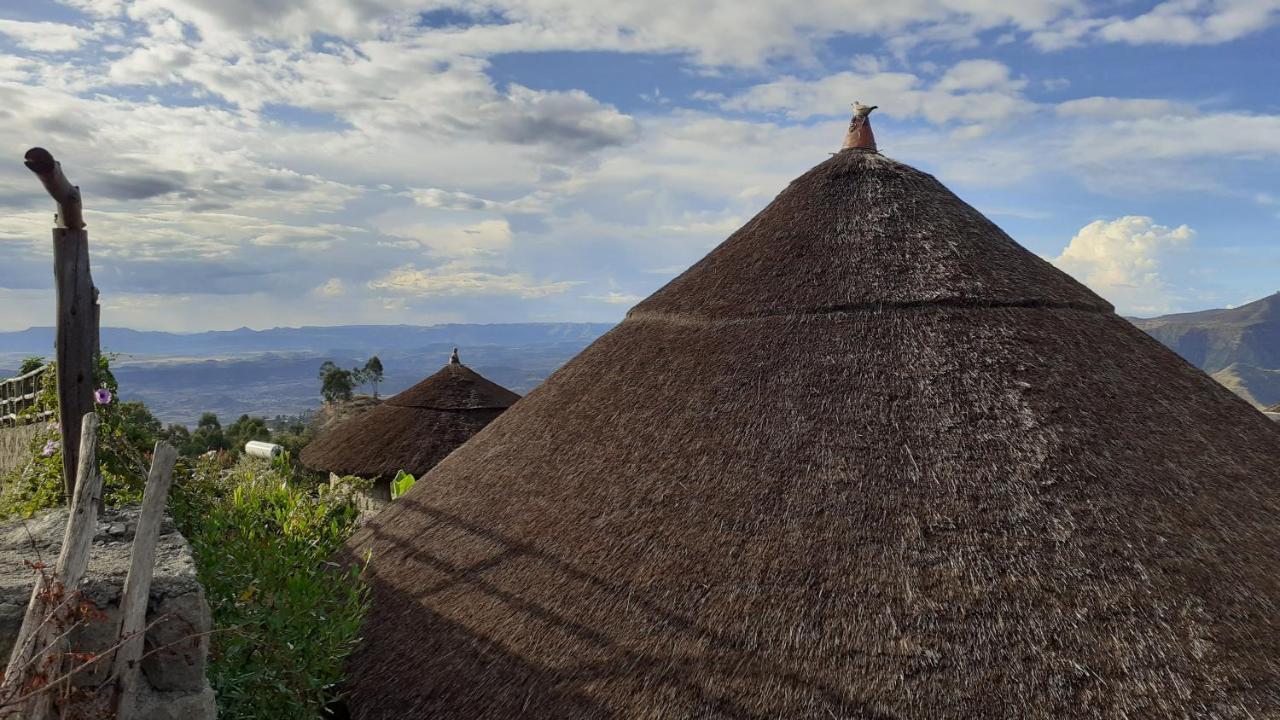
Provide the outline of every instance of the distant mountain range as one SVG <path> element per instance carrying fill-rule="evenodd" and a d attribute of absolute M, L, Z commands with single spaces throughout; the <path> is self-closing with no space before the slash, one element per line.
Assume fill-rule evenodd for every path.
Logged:
<path fill-rule="evenodd" d="M 102 350 L 118 354 L 112 366 L 125 400 L 143 400 L 162 421 L 193 424 L 204 411 L 213 411 L 225 422 L 245 413 L 270 417 L 294 414 L 321 406 L 318 367 L 327 359 L 345 368 L 363 364 L 371 355 L 378 355 L 387 373 L 379 391 L 384 395 L 395 394 L 443 366 L 453 347 L 459 347 L 463 362 L 499 383 L 523 395 L 613 326 L 595 323 L 528 323 L 520 324 L 409 326 L 337 326 L 224 331 L 183 334 L 103 328 Z M 34 328 L 23 331 L 0 333 L 0 378 L 14 373 L 25 355 L 52 356 L 53 329 Z"/>
<path fill-rule="evenodd" d="M 1239 307 L 1169 315 L 1146 319 L 1130 318 L 1133 323 L 1260 409 L 1280 402 L 1280 292 Z"/>
<path fill-rule="evenodd" d="M 519 324 L 451 324 L 427 326 L 361 325 L 217 331 L 187 334 L 103 328 L 102 349 L 119 355 L 114 366 L 125 399 L 141 399 L 165 422 L 192 423 L 206 410 L 230 420 L 244 413 L 269 416 L 297 413 L 320 406 L 318 367 L 325 359 L 350 368 L 377 354 L 386 368 L 386 379 L 380 389 L 385 396 L 402 390 L 443 365 L 452 347 L 460 347 L 464 363 L 522 395 L 613 326 L 599 323 L 527 323 Z M 1129 319 L 1255 406 L 1280 412 L 1280 297 L 1279 293 L 1237 308 Z M 14 373 L 25 355 L 51 356 L 55 336 L 52 328 L 33 328 L 16 332 L 0 332 L 0 378 Z"/>
<path fill-rule="evenodd" d="M 460 346 L 490 345 L 509 346 L 536 344 L 590 342 L 613 326 L 596 323 L 525 323 L 521 324 L 448 324 L 427 326 L 377 325 L 320 326 L 255 330 L 246 328 L 185 334 L 106 327 L 100 332 L 103 351 L 139 355 L 180 356 L 213 356 L 224 354 L 275 352 L 325 352 L 348 351 L 357 353 L 384 352 L 393 349 L 410 349 L 450 343 Z M 0 332 L 0 354 L 51 354 L 54 342 L 54 328 L 36 327 L 16 332 Z"/>

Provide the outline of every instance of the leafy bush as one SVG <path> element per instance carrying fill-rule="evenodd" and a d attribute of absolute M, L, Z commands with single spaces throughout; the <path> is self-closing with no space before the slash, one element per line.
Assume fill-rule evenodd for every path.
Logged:
<path fill-rule="evenodd" d="M 360 567 L 341 568 L 330 559 L 351 534 L 358 515 L 351 493 L 321 485 L 314 492 L 286 480 L 293 472 L 287 458 L 269 463 L 245 457 L 232 469 L 223 471 L 215 457 L 200 460 L 173 492 L 172 507 L 178 524 L 191 543 L 213 616 L 209 678 L 218 696 L 219 717 L 232 719 L 315 720 L 337 696 L 346 656 L 357 641 L 357 632 L 369 602 Z"/>
<path fill-rule="evenodd" d="M 110 369 L 108 356 L 102 356 L 95 374 L 96 386 L 105 392 L 94 409 L 99 416 L 98 459 L 103 478 L 104 504 L 111 507 L 140 501 L 155 441 L 162 427 L 142 402 L 118 402 L 118 385 Z M 62 455 L 59 425 L 49 421 L 33 439 L 30 446 L 31 460 L 0 479 L 0 518 L 18 515 L 28 516 L 40 510 L 63 504 Z M 22 413 L 35 419 L 47 411 L 57 412 L 56 370 L 52 364 L 44 376 L 39 397 L 34 405 Z"/>
<path fill-rule="evenodd" d="M 228 445 L 234 452 L 239 453 L 243 452 L 246 444 L 250 441 L 270 441 L 271 433 L 262 417 L 252 417 L 247 414 L 242 414 L 236 421 L 226 428 L 225 435 Z"/>

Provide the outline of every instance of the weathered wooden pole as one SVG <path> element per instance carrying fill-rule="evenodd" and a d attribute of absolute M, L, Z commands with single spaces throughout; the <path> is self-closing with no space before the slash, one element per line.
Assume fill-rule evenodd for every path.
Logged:
<path fill-rule="evenodd" d="M 138 522 L 136 528 L 130 566 L 124 583 L 120 605 L 120 644 L 113 659 L 111 675 L 117 683 L 117 720 L 135 720 L 137 686 L 139 682 L 139 665 L 143 655 L 146 626 L 146 615 L 155 563 L 156 549 L 178 453 L 174 447 L 162 441 L 156 443 Z"/>
<path fill-rule="evenodd" d="M 47 682 L 61 677 L 65 664 L 63 656 L 68 628 L 57 617 L 69 611 L 59 604 L 66 604 L 69 594 L 77 592 L 86 572 L 101 502 L 101 475 L 98 470 L 96 452 L 97 414 L 87 413 L 81 422 L 83 443 L 80 449 L 79 479 L 57 563 L 47 583 L 43 572 L 39 574 L 7 666 L 4 682 L 10 693 L 26 689 L 32 673 L 43 674 Z M 50 716 L 52 696 L 50 692 L 42 692 L 28 698 L 19 716 L 27 720 L 45 720 Z"/>
<path fill-rule="evenodd" d="M 94 410 L 95 373 L 98 351 L 99 323 L 98 292 L 93 284 L 90 269 L 87 232 L 84 223 L 79 189 L 68 181 L 57 161 L 44 148 L 33 148 L 25 154 L 25 165 L 36 174 L 58 207 L 53 232 L 54 272 L 57 301 L 56 342 L 56 367 L 63 460 L 64 492 L 69 503 L 73 497 L 80 442 L 80 418 Z"/>

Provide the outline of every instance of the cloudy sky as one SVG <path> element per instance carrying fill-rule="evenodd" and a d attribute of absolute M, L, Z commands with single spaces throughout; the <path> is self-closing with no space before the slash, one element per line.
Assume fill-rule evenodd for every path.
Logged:
<path fill-rule="evenodd" d="M 873 103 L 881 152 L 932 172 L 1027 246 L 1094 287 L 1126 313 L 1145 314 L 1237 304 L 1280 290 L 1280 0 L 1018 0 L 644 0 L 0 0 L 0 185 L 0 331 L 51 324 L 50 202 L 19 161 L 27 146 L 48 146 L 83 190 L 105 325 L 174 330 L 314 324 L 613 320 L 727 236 L 799 174 L 839 147 L 851 100 Z"/>

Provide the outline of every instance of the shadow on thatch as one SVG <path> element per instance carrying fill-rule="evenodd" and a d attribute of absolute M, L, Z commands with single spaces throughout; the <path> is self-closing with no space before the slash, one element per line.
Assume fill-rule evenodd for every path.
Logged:
<path fill-rule="evenodd" d="M 578 569 L 570 562 L 450 514 L 411 500 L 401 500 L 398 507 L 422 526 L 463 533 L 490 543 L 497 553 L 464 566 L 373 530 L 372 535 L 383 554 L 439 572 L 442 581 L 412 592 L 403 592 L 371 576 L 374 600 L 382 610 L 431 629 L 421 636 L 431 639 L 429 646 L 414 645 L 424 664 L 431 665 L 431 677 L 450 677 L 449 685 L 429 694 L 444 710 L 464 701 L 476 717 L 612 718 L 617 715 L 583 697 L 576 689 L 606 680 L 622 681 L 680 696 L 682 705 L 746 720 L 773 720 L 775 716 L 753 711 L 723 694 L 696 682 L 698 678 L 717 677 L 732 685 L 779 677 L 778 670 L 752 660 L 749 640 L 718 633 L 689 618 L 637 597 L 621 587 Z M 685 636 L 690 647 L 713 647 L 718 653 L 679 660 L 646 656 L 630 650 L 590 626 L 486 580 L 484 574 L 505 564 L 526 562 L 548 566 L 550 575 L 570 578 L 616 601 L 627 604 L 668 630 Z M 505 650 L 499 638 L 486 638 L 429 609 L 429 598 L 451 593 L 471 595 L 507 607 L 514 617 L 555 628 L 574 641 L 602 653 L 608 659 L 571 663 L 559 668 L 537 666 Z M 794 674 L 780 674 L 798 693 L 821 697 L 826 705 L 866 720 L 893 720 L 897 714 L 879 712 L 833 687 L 820 685 Z M 436 711 L 435 703 L 402 708 L 382 707 L 381 713 Z"/>
<path fill-rule="evenodd" d="M 506 718 L 528 717 L 535 718 L 577 717 L 606 719 L 614 716 L 570 688 L 557 673 L 531 664 L 505 650 L 500 643 L 477 635 L 463 626 L 418 605 L 412 597 L 389 588 L 375 580 L 373 584 L 375 600 L 390 612 L 413 617 L 415 623 L 426 623 L 432 628 L 427 641 L 414 643 L 414 651 L 421 660 L 398 668 L 386 668 L 391 683 L 419 683 L 422 666 L 429 664 L 432 672 L 452 678 L 453 682 L 411 703 L 392 697 L 376 717 L 395 718 L 431 718 L 437 707 L 465 706 L 473 708 L 477 717 Z M 356 712 L 351 717 L 370 717 Z"/>

